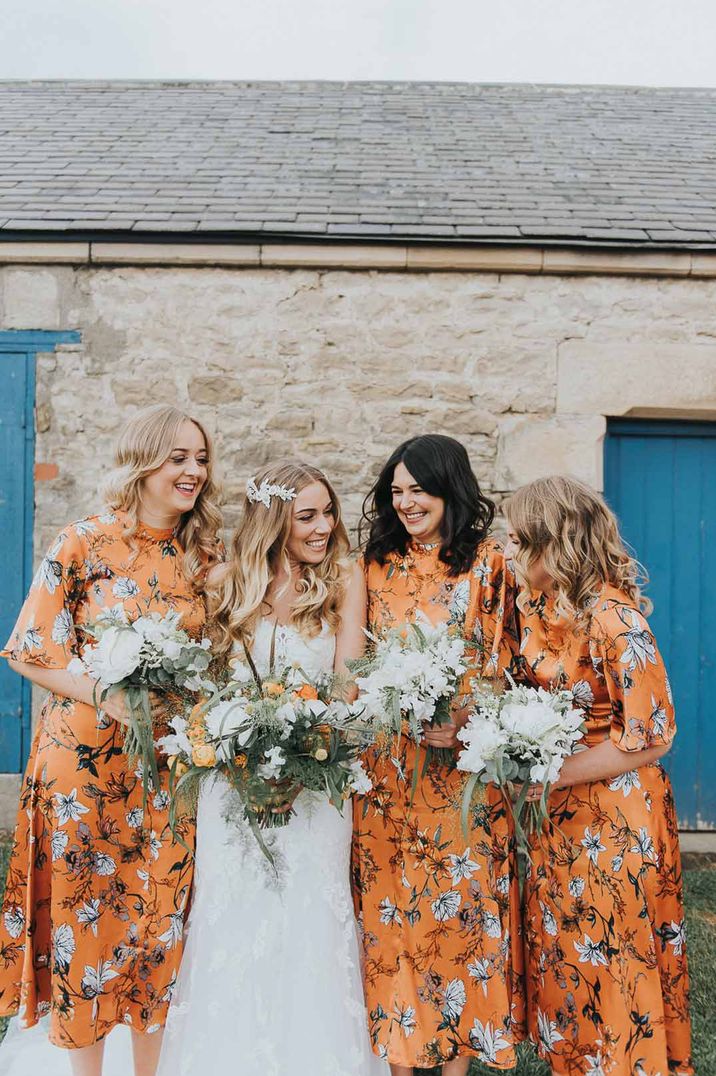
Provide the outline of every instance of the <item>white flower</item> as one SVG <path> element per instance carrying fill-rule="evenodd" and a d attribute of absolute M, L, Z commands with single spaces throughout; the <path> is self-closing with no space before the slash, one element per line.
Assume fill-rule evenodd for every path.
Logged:
<path fill-rule="evenodd" d="M 633 853 L 637 853 L 641 855 L 643 859 L 654 859 L 655 855 L 655 849 L 653 840 L 646 827 L 641 827 L 637 836 L 635 845 L 629 850 Z"/>
<path fill-rule="evenodd" d="M 608 961 L 602 950 L 601 944 L 593 942 L 589 935 L 585 933 L 583 943 L 574 942 L 574 947 L 579 954 L 579 961 L 582 963 L 589 963 L 594 966 L 608 966 Z"/>
<path fill-rule="evenodd" d="M 631 624 L 631 628 L 625 633 L 626 646 L 620 660 L 631 671 L 645 668 L 647 662 L 657 665 L 655 645 L 653 637 L 636 611 L 632 609 L 624 611 Z"/>
<path fill-rule="evenodd" d="M 576 876 L 571 878 L 568 884 L 568 888 L 569 892 L 573 897 L 578 898 L 582 896 L 585 888 L 585 880 L 580 876 Z"/>
<path fill-rule="evenodd" d="M 683 920 L 678 923 L 672 920 L 671 923 L 671 929 L 675 936 L 669 940 L 669 944 L 673 947 L 675 956 L 681 956 L 686 941 L 685 928 L 685 924 Z"/>
<path fill-rule="evenodd" d="M 129 626 L 129 618 L 125 609 L 122 603 L 119 602 L 111 606 L 106 607 L 98 614 L 97 621 L 102 624 L 118 626 Z"/>
<path fill-rule="evenodd" d="M 552 1051 L 556 1043 L 560 1041 L 564 1041 L 563 1036 L 559 1033 L 556 1023 L 549 1018 L 549 1015 L 544 1013 L 538 1007 L 538 1030 L 540 1043 L 546 1051 Z"/>
<path fill-rule="evenodd" d="M 394 1011 L 396 1020 L 399 1026 L 403 1031 L 406 1037 L 412 1035 L 416 1027 L 415 1014 L 415 1009 L 411 1006 L 406 1006 L 402 1008 L 396 1005 Z"/>
<path fill-rule="evenodd" d="M 251 734 L 251 729 L 246 727 L 251 720 L 240 700 L 234 699 L 227 699 L 218 702 L 207 711 L 204 719 L 209 736 L 213 739 L 229 738 L 243 730 L 238 741 L 241 746 L 246 742 Z"/>
<path fill-rule="evenodd" d="M 611 869 L 612 873 L 617 874 L 621 869 L 623 862 L 623 855 L 620 854 L 613 857 L 611 861 Z"/>
<path fill-rule="evenodd" d="M 169 927 L 163 934 L 159 936 L 159 941 L 163 943 L 166 949 L 170 950 L 176 946 L 181 942 L 183 933 L 183 911 L 169 914 L 170 923 Z"/>
<path fill-rule="evenodd" d="M 51 551 L 44 557 L 39 566 L 33 580 L 33 587 L 37 588 L 44 587 L 50 595 L 53 595 L 62 581 L 63 570 L 61 562 L 57 561 L 55 558 L 64 540 L 64 535 L 62 540 L 58 541 Z"/>
<path fill-rule="evenodd" d="M 115 582 L 112 588 L 112 592 L 114 596 L 120 599 L 126 599 L 134 597 L 140 593 L 140 588 L 136 581 L 129 577 L 118 577 Z"/>
<path fill-rule="evenodd" d="M 453 918 L 457 915 L 462 899 L 460 893 L 455 891 L 448 891 L 439 895 L 436 900 L 432 902 L 431 906 L 435 919 L 439 922 L 444 922 Z"/>
<path fill-rule="evenodd" d="M 600 1050 L 598 1050 L 596 1055 L 586 1055 L 585 1059 L 587 1067 L 584 1069 L 585 1076 L 606 1076 L 606 1074 L 602 1063 L 603 1059 Z"/>
<path fill-rule="evenodd" d="M 598 858 L 600 853 L 606 850 L 605 846 L 601 844 L 601 831 L 592 834 L 590 828 L 586 826 L 585 831 L 585 836 L 581 843 L 583 847 L 587 850 L 587 856 L 594 865 L 598 865 Z"/>
<path fill-rule="evenodd" d="M 266 780 L 275 779 L 280 775 L 282 768 L 286 761 L 286 758 L 280 746 L 275 746 L 265 753 L 266 762 L 258 767 L 257 771 L 260 777 Z"/>
<path fill-rule="evenodd" d="M 170 802 L 170 797 L 168 792 L 164 791 L 158 791 L 154 797 L 153 804 L 154 809 L 158 811 L 166 810 Z"/>
<path fill-rule="evenodd" d="M 55 862 L 63 857 L 69 841 L 69 835 L 65 830 L 58 829 L 53 831 L 51 838 L 51 853 L 53 862 Z"/>
<path fill-rule="evenodd" d="M 17 939 L 23 932 L 25 923 L 25 917 L 21 908 L 17 906 L 12 906 L 4 914 L 4 924 L 8 933 L 13 939 Z"/>
<path fill-rule="evenodd" d="M 359 795 L 365 795 L 371 791 L 373 787 L 372 781 L 360 760 L 354 760 L 350 765 L 351 776 L 349 786 L 353 792 Z"/>
<path fill-rule="evenodd" d="M 139 666 L 143 640 L 140 634 L 130 629 L 110 626 L 102 635 L 97 644 L 85 652 L 85 661 L 90 667 L 93 674 L 106 686 L 117 684 L 133 674 Z"/>
<path fill-rule="evenodd" d="M 487 985 L 492 975 L 489 963 L 486 959 L 479 959 L 475 961 L 467 964 L 467 969 L 471 977 L 475 979 L 482 987 L 484 996 L 487 996 Z"/>
<path fill-rule="evenodd" d="M 555 916 L 551 910 L 541 901 L 539 902 L 542 913 L 543 925 L 546 933 L 551 936 L 556 937 L 558 933 L 558 928 Z"/>
<path fill-rule="evenodd" d="M 592 688 L 588 681 L 581 680 L 574 683 L 571 690 L 574 701 L 576 705 L 584 709 L 588 709 L 594 704 L 594 697 Z"/>
<path fill-rule="evenodd" d="M 469 1033 L 470 1042 L 479 1059 L 490 1064 L 496 1064 L 498 1060 L 498 1050 L 509 1049 L 511 1043 L 504 1038 L 502 1029 L 493 1027 L 489 1020 L 484 1026 L 479 1019 L 475 1019 L 473 1027 Z"/>
<path fill-rule="evenodd" d="M 112 876 L 116 871 L 116 864 L 113 858 L 106 853 L 100 852 L 95 852 L 92 857 L 93 861 L 93 872 L 100 876 Z"/>
<path fill-rule="evenodd" d="M 488 937 L 499 939 L 502 935 L 502 931 L 501 922 L 498 916 L 492 912 L 484 910 L 482 915 L 483 927 Z"/>
<path fill-rule="evenodd" d="M 651 706 L 650 723 L 652 728 L 652 732 L 655 737 L 659 737 L 664 735 L 667 722 L 667 716 L 666 711 L 659 701 L 651 694 Z M 667 680 L 667 694 L 669 698 L 671 702 L 670 688 Z"/>
<path fill-rule="evenodd" d="M 471 849 L 467 848 L 461 856 L 454 854 L 450 854 L 449 858 L 451 862 L 450 871 L 452 878 L 453 884 L 456 885 L 463 879 L 471 879 L 475 871 L 480 870 L 480 865 L 469 858 Z"/>
<path fill-rule="evenodd" d="M 63 608 L 57 615 L 54 620 L 51 636 L 53 642 L 61 646 L 65 644 L 73 634 L 74 628 L 74 624 L 69 609 Z"/>
<path fill-rule="evenodd" d="M 28 652 L 32 650 L 41 648 L 44 642 L 44 638 L 40 631 L 34 627 L 32 619 L 25 629 L 20 642 L 20 650 Z"/>
<path fill-rule="evenodd" d="M 386 925 L 394 924 L 398 925 L 402 925 L 402 918 L 397 905 L 392 903 L 387 896 L 379 903 L 380 915 L 380 922 Z"/>
<path fill-rule="evenodd" d="M 156 746 L 162 750 L 168 756 L 178 755 L 191 756 L 192 750 L 192 746 L 191 742 L 186 734 L 187 720 L 180 716 L 174 716 L 169 722 L 170 726 L 175 732 L 160 738 L 156 741 Z"/>
<path fill-rule="evenodd" d="M 144 814 L 143 810 L 139 807 L 135 807 L 125 814 L 127 825 L 131 828 L 139 828 L 143 825 Z"/>
<path fill-rule="evenodd" d="M 441 1011 L 444 1018 L 448 1021 L 454 1023 L 459 1019 L 466 1004 L 466 991 L 465 986 L 462 980 L 456 978 L 448 981 L 443 991 L 444 1003 Z"/>
<path fill-rule="evenodd" d="M 158 860 L 160 852 L 162 848 L 162 844 L 154 830 L 152 830 L 149 837 L 149 855 L 151 860 L 154 861 Z"/>
<path fill-rule="evenodd" d="M 638 770 L 630 770 L 619 775 L 610 782 L 609 786 L 610 790 L 615 791 L 622 790 L 624 798 L 628 797 L 633 788 L 641 788 L 640 780 Z"/>
<path fill-rule="evenodd" d="M 75 952 L 76 944 L 73 930 L 69 924 L 59 924 L 54 931 L 52 937 L 52 949 L 55 963 L 58 968 L 63 971 L 67 971 Z"/>
<path fill-rule="evenodd" d="M 96 968 L 90 965 L 86 965 L 84 969 L 84 975 L 81 981 L 81 988 L 84 997 L 89 1000 L 97 997 L 104 992 L 104 987 L 108 982 L 117 977 L 119 973 L 113 970 L 109 961 L 105 961 L 100 959 Z"/>
<path fill-rule="evenodd" d="M 59 825 L 63 825 L 70 820 L 74 822 L 78 821 L 82 815 L 88 812 L 89 808 L 78 802 L 77 797 L 77 789 L 75 788 L 66 796 L 60 793 L 55 793 L 53 797 L 55 802 L 54 808 L 58 821 Z"/>
<path fill-rule="evenodd" d="M 82 907 L 75 913 L 79 923 L 83 924 L 91 929 L 94 936 L 97 937 L 98 932 L 97 925 L 100 915 L 100 903 L 99 899 L 90 898 L 89 901 L 83 902 Z"/>

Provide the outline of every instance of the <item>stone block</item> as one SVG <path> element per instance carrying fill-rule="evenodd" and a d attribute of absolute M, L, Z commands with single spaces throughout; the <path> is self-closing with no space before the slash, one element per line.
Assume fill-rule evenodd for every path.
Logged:
<path fill-rule="evenodd" d="M 233 403 L 242 398 L 244 390 L 241 383 L 237 378 L 219 375 L 194 377 L 187 384 L 189 398 L 192 403 L 212 406 L 216 406 Z"/>
<path fill-rule="evenodd" d="M 601 416 L 567 415 L 553 416 L 507 415 L 500 420 L 495 471 L 495 488 L 502 491 L 512 490 L 535 479 L 552 474 L 569 474 L 585 481 L 597 489 L 601 489 L 603 480 L 602 461 L 602 445 L 607 423 Z"/>
<path fill-rule="evenodd" d="M 0 831 L 12 832 L 15 828 L 21 784 L 21 774 L 0 774 Z"/>
<path fill-rule="evenodd" d="M 38 329 L 58 329 L 60 325 L 60 298 L 58 280 L 52 270 L 34 269 L 9 269 L 4 272 L 3 323 L 4 328 L 29 330 Z"/>

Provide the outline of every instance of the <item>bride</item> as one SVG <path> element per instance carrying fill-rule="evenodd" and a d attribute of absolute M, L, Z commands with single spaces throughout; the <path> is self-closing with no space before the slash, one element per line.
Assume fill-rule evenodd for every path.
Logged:
<path fill-rule="evenodd" d="M 362 989 L 358 944 L 349 879 L 349 856 L 352 828 L 350 802 L 341 814 L 326 800 L 302 791 L 291 804 L 278 805 L 295 813 L 287 827 L 264 831 L 281 870 L 278 884 L 241 814 L 228 783 L 220 777 L 203 790 L 198 810 L 195 879 L 183 959 L 173 994 L 159 1064 L 159 1076 L 198 1076 L 202 1073 L 226 1072 L 243 1076 L 388 1076 L 388 1066 L 371 1052 Z M 219 649 L 227 655 L 247 645 L 260 672 L 267 672 L 272 651 L 277 666 L 298 663 L 310 677 L 324 671 L 343 671 L 345 660 L 362 653 L 366 598 L 363 574 L 347 562 L 349 542 L 332 486 L 320 471 L 300 463 L 271 465 L 248 484 L 243 518 L 236 536 L 230 563 L 215 568 L 211 582 L 216 592 L 215 626 Z M 69 1072 L 64 1052 L 51 1046 L 39 1028 L 10 1034 L 1 1048 L 0 1068 L 6 1076 L 26 1076 L 32 1070 L 48 1076 Z M 128 1038 L 120 1027 L 108 1037 L 103 1069 L 105 1076 L 126 1076 L 131 1067 Z"/>
<path fill-rule="evenodd" d="M 304 791 L 276 809 L 295 812 L 288 827 L 263 831 L 279 867 L 278 883 L 247 825 L 228 782 L 219 777 L 202 792 L 198 811 L 195 880 L 184 956 L 169 1013 L 158 1076 L 195 1076 L 198 1072 L 225 1071 L 250 1076 L 368 1076 L 387 1073 L 387 1066 L 371 1052 L 362 992 L 358 943 L 349 880 L 351 813 L 349 802 L 342 815 L 324 798 Z M 234 540 L 231 562 L 216 568 L 210 582 L 217 592 L 213 621 L 217 652 L 228 654 L 249 649 L 260 674 L 268 673 L 272 655 L 277 669 L 296 663 L 311 677 L 325 671 L 346 671 L 344 661 L 363 652 L 366 595 L 363 574 L 347 560 L 349 544 L 335 493 L 322 471 L 292 462 L 270 466 L 248 484 L 243 518 Z"/>

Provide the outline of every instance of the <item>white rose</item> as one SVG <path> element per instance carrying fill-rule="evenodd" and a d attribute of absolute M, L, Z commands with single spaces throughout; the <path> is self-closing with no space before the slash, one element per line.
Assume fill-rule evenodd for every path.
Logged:
<path fill-rule="evenodd" d="M 168 639 L 163 642 L 162 647 L 163 652 L 166 657 L 173 660 L 179 657 L 182 651 L 182 646 L 176 641 L 172 639 Z"/>
<path fill-rule="evenodd" d="M 135 672 L 139 664 L 140 653 L 144 640 L 132 630 L 117 628 L 110 628 L 102 634 L 96 647 L 91 651 L 90 662 L 93 671 L 106 686 L 118 683 Z"/>

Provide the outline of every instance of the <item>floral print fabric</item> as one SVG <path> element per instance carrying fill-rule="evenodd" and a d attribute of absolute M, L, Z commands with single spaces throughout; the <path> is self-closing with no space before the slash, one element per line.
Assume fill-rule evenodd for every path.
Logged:
<path fill-rule="evenodd" d="M 500 1069 L 514 1066 L 515 1027 L 520 1017 L 519 976 L 511 961 L 519 903 L 513 867 L 514 845 L 503 800 L 491 789 L 473 811 L 469 839 L 465 838 L 459 817 L 464 775 L 440 764 L 430 765 L 412 798 L 412 779 L 417 760 L 415 746 L 404 737 L 387 755 L 371 752 L 367 761 L 374 788 L 366 797 L 356 797 L 354 808 L 354 888 L 364 931 L 365 987 L 371 1036 L 375 1051 L 395 1065 L 431 1067 L 458 1055 L 473 1055 Z M 370 630 L 376 633 L 425 615 L 434 623 L 448 620 L 467 639 L 469 675 L 496 676 L 509 664 L 515 644 L 513 593 L 498 544 L 488 540 L 480 547 L 472 569 L 456 578 L 449 578 L 435 548 L 412 546 L 405 557 L 392 557 L 383 567 L 372 563 L 367 569 Z"/>
<path fill-rule="evenodd" d="M 0 922 L 0 1015 L 19 1013 L 28 1027 L 49 1012 L 51 1041 L 63 1047 L 83 1047 L 100 1039 L 118 1022 L 146 1032 L 162 1026 L 181 955 L 183 918 L 192 872 L 190 852 L 173 841 L 168 826 L 168 795 L 165 786 L 154 790 L 145 813 L 142 809 L 142 783 L 122 752 L 123 729 L 90 706 L 50 693 L 40 716 L 22 786 L 20 805 Z M 131 619 L 149 612 L 181 611 L 183 625 L 194 637 L 202 634 L 204 603 L 192 593 L 181 569 L 181 552 L 171 532 L 141 528 L 132 538 L 123 536 L 129 520 L 122 512 L 84 519 L 65 528 L 42 561 L 4 656 L 50 669 L 65 669 L 73 657 L 81 656 L 86 639 L 82 629 L 104 611 L 121 604 Z M 191 846 L 189 827 L 183 839 Z"/>
<path fill-rule="evenodd" d="M 531 1036 L 557 1076 L 662 1076 L 692 1073 L 682 886 L 677 822 L 670 780 L 659 763 L 628 771 L 615 778 L 556 790 L 549 799 L 550 825 L 531 841 L 530 871 L 525 886 L 524 930 L 527 968 L 526 986 Z M 550 600 L 541 593 L 528 594 L 521 626 L 521 648 L 527 674 L 533 682 L 547 689 L 570 688 L 585 713 L 589 746 L 609 738 L 624 752 L 670 743 L 675 733 L 674 712 L 666 671 L 647 622 L 624 594 L 607 586 L 594 605 L 586 627 L 574 630 L 556 617 Z"/>

